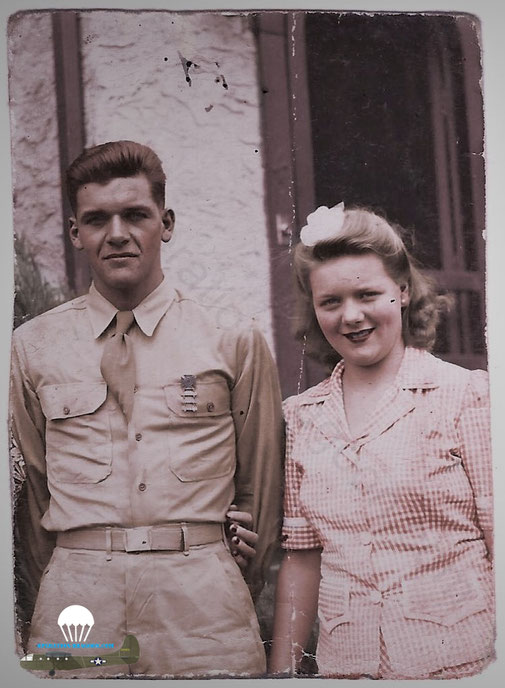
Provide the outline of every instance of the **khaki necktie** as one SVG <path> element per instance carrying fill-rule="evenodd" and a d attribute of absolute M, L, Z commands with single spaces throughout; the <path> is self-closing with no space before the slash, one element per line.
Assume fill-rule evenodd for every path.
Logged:
<path fill-rule="evenodd" d="M 132 414 L 134 389 L 136 375 L 134 355 L 130 338 L 126 333 L 134 322 L 134 316 L 132 311 L 118 311 L 116 318 L 116 329 L 114 334 L 106 341 L 101 362 L 101 371 L 110 391 L 117 400 L 129 423 Z"/>

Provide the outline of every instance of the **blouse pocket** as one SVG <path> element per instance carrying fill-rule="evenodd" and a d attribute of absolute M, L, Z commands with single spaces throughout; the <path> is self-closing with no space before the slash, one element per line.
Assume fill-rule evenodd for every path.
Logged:
<path fill-rule="evenodd" d="M 235 429 L 230 407 L 230 393 L 226 380 L 219 380 L 204 382 L 197 380 L 195 385 L 196 397 L 191 403 L 186 402 L 180 384 L 170 384 L 164 387 L 165 398 L 169 414 L 170 455 L 169 462 L 170 468 L 180 481 L 188 482 L 212 479 L 222 477 L 233 472 L 235 468 Z"/>
<path fill-rule="evenodd" d="M 48 476 L 53 482 L 68 483 L 97 483 L 110 476 L 112 457 L 112 439 L 108 412 L 103 406 L 107 396 L 107 388 L 104 382 L 94 383 L 69 383 L 45 386 L 38 390 L 41 406 L 46 419 L 46 447 Z"/>
<path fill-rule="evenodd" d="M 337 575 L 328 577 L 323 577 L 321 581 L 319 595 L 319 609 L 318 614 L 321 626 L 325 629 L 327 633 L 332 633 L 337 626 L 350 621 L 350 588 L 349 583 L 344 577 Z"/>
<path fill-rule="evenodd" d="M 487 609 L 486 594 L 475 572 L 470 569 L 451 567 L 451 568 L 423 574 L 402 581 L 402 604 L 405 618 L 423 620 L 446 626 L 451 626 L 472 615 Z"/>

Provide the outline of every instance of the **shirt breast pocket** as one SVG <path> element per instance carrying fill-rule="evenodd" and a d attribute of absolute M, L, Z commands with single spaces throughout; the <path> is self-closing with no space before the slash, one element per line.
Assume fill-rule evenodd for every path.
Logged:
<path fill-rule="evenodd" d="M 41 406 L 46 419 L 46 449 L 48 477 L 50 481 L 62 483 L 99 483 L 110 475 L 112 468 L 112 438 L 108 410 L 103 406 L 107 396 L 107 388 L 104 382 L 95 383 L 68 383 L 56 385 L 48 385 L 38 390 Z"/>
<path fill-rule="evenodd" d="M 224 477 L 235 470 L 235 430 L 230 405 L 230 391 L 225 380 L 204 382 L 197 380 L 195 386 L 196 396 L 191 403 L 187 402 L 180 384 L 170 384 L 164 387 L 164 393 L 169 415 L 169 461 L 170 469 L 182 483 Z"/>

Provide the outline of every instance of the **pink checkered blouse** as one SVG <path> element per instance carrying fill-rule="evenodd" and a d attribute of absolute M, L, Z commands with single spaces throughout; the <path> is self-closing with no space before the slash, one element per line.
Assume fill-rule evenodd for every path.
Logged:
<path fill-rule="evenodd" d="M 319 597 L 319 639 L 316 659 L 322 675 L 379 675 L 382 642 L 393 674 L 403 677 L 422 677 L 441 669 L 494 657 L 494 580 L 482 530 L 492 530 L 492 485 L 487 374 L 483 371 L 470 371 L 440 360 L 422 350 L 407 348 L 394 384 L 369 420 L 365 432 L 357 438 L 349 432 L 344 409 L 342 389 L 343 361 L 337 365 L 330 378 L 284 403 L 287 431 L 286 485 L 283 545 L 287 550 L 323 548 Z"/>

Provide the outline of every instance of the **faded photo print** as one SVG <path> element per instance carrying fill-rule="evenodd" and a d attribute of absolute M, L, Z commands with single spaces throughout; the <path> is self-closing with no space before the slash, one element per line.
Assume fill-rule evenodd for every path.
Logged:
<path fill-rule="evenodd" d="M 12 628 L 21 667 L 40 678 L 260 678 L 447 679 L 483 675 L 495 658 L 495 591 L 493 561 L 493 490 L 485 324 L 485 171 L 480 22 L 466 13 L 323 11 L 144 11 L 84 10 L 20 11 L 10 16 L 8 34 L 15 268 L 9 407 L 15 617 Z"/>

